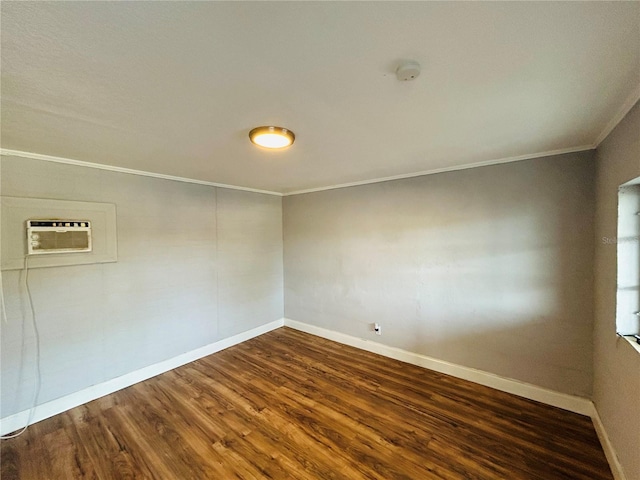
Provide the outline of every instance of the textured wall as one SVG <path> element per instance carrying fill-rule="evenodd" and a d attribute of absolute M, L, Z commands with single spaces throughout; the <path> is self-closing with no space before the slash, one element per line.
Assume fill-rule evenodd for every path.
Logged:
<path fill-rule="evenodd" d="M 597 241 L 595 267 L 596 275 L 595 290 L 594 395 L 594 402 L 628 480 L 640 479 L 640 354 L 627 341 L 616 337 L 616 244 L 601 241 L 604 237 L 617 238 L 617 205 L 619 185 L 640 176 L 640 104 L 637 104 L 597 149 L 597 196 L 596 235 Z"/>
<path fill-rule="evenodd" d="M 32 269 L 29 277 L 41 338 L 42 389 L 40 404 L 283 317 L 282 268 L 282 211 L 279 197 L 19 158 L 1 157 L 2 195 L 114 203 L 117 209 L 118 263 Z M 32 395 L 34 342 L 28 322 L 24 324 L 21 318 L 28 312 L 21 271 L 4 271 L 3 276 L 9 322 L 1 324 L 2 386 L 1 416 L 5 417 L 28 407 Z M 26 335 L 26 350 L 22 352 L 22 333 Z"/>
<path fill-rule="evenodd" d="M 588 152 L 287 197 L 284 201 L 285 317 L 297 320 L 571 394 L 591 396 L 592 386 L 594 161 L 592 152 Z M 381 322 L 384 336 L 376 337 L 371 330 L 371 322 Z"/>

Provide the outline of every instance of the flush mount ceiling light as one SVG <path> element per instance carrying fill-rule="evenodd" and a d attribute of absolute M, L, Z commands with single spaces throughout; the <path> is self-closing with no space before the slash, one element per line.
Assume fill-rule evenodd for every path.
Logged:
<path fill-rule="evenodd" d="M 252 143 L 270 149 L 280 149 L 291 145 L 294 143 L 295 137 L 294 133 L 287 129 L 282 127 L 268 126 L 262 126 L 252 129 L 249 133 L 249 137 Z"/>

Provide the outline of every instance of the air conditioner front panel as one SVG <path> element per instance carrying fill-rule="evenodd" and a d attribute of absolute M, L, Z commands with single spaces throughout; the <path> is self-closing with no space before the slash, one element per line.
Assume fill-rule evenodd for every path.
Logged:
<path fill-rule="evenodd" d="M 31 220 L 27 221 L 27 245 L 29 254 L 46 254 L 61 253 L 90 252 L 92 249 L 91 234 L 91 225 L 89 221 L 83 220 L 59 220 Z"/>

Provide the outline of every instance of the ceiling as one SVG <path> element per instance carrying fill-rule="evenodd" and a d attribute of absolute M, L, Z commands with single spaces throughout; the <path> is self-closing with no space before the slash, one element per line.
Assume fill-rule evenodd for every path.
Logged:
<path fill-rule="evenodd" d="M 396 176 L 593 148 L 625 109 L 637 99 L 640 82 L 640 2 L 235 2 L 1 2 L 1 66 L 2 148 L 283 193 Z M 275 152 L 258 149 L 248 142 L 249 129 L 268 123 L 293 129 L 297 142 L 287 150 Z M 423 67 L 419 79 L 400 83 L 393 73 L 401 59 L 417 60 Z"/>

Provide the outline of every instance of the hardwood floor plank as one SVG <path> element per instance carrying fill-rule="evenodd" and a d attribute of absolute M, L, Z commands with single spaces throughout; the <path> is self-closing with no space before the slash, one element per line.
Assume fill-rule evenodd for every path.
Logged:
<path fill-rule="evenodd" d="M 361 425 L 367 426 L 370 422 L 373 426 L 378 423 L 384 424 L 384 432 L 378 432 L 374 430 L 374 436 L 366 439 L 370 441 L 376 441 L 376 436 L 380 435 L 377 446 L 385 452 L 394 451 L 398 446 L 403 448 L 402 460 L 415 459 L 416 464 L 424 464 L 429 462 L 421 455 L 424 451 L 424 446 L 414 442 L 416 437 L 414 430 L 394 430 L 395 425 L 407 425 L 406 408 L 396 419 L 392 409 L 380 402 L 368 406 L 359 399 L 357 403 L 348 402 L 345 411 L 349 415 L 342 418 L 333 420 L 343 423 L 350 424 L 353 417 Z M 307 395 L 312 398 L 317 395 L 319 399 L 326 398 L 330 400 L 332 411 L 341 411 L 341 398 L 336 397 L 335 394 L 328 396 L 322 393 L 327 385 L 317 384 L 318 388 L 306 389 Z M 423 440 L 428 440 L 430 436 L 423 431 L 418 436 Z M 412 456 L 412 447 L 415 447 L 416 456 Z M 260 359 L 255 359 L 254 366 L 260 363 Z M 269 364 L 265 364 L 261 366 L 269 369 Z M 297 399 L 299 403 L 304 403 L 304 399 Z M 358 425 L 350 425 L 353 429 Z M 234 368 L 230 365 L 226 369 Z M 378 421 L 369 422 L 374 419 Z M 410 469 L 414 467 L 406 467 Z"/>
<path fill-rule="evenodd" d="M 290 425 L 289 420 L 273 415 L 266 409 L 257 411 L 253 418 L 254 422 L 260 417 L 259 432 L 256 434 L 247 429 L 247 419 L 239 417 L 236 412 L 237 408 L 233 407 L 233 398 L 220 397 L 229 408 L 215 408 L 212 401 L 215 397 L 216 386 L 217 382 L 212 382 L 212 378 L 190 369 L 191 378 L 196 378 L 201 375 L 202 384 L 212 383 L 207 395 L 200 394 L 197 403 L 199 411 L 204 405 L 209 415 L 222 415 L 224 423 L 239 437 L 251 441 L 260 434 L 260 443 L 272 450 L 280 450 L 279 457 L 281 462 L 289 464 L 296 464 L 303 468 L 305 475 L 301 475 L 300 478 L 335 478 L 331 476 L 319 476 L 323 470 L 317 467 L 315 462 L 310 461 L 306 456 L 306 449 L 300 448 L 298 442 L 292 442 L 285 436 L 285 430 L 278 430 L 277 426 L 285 427 Z M 306 475 L 310 471 L 314 471 L 316 476 Z M 239 401 L 238 405 L 245 403 L 244 398 Z M 266 414 L 270 414 L 269 418 L 265 420 Z M 250 396 L 245 393 L 245 397 Z M 336 463 L 336 467 L 341 466 Z"/>
<path fill-rule="evenodd" d="M 153 477 L 144 458 L 137 460 L 132 455 L 133 447 L 126 443 L 119 427 L 110 417 L 111 408 L 102 411 L 94 401 L 90 403 L 61 414 L 69 420 L 64 429 L 72 432 L 72 436 L 77 444 L 82 445 L 92 466 L 96 472 L 98 477 L 103 479 L 118 478 L 128 479 L 133 478 L 147 479 Z M 50 445 L 55 448 L 55 444 Z"/>
<path fill-rule="evenodd" d="M 31 426 L 23 436 L 0 443 L 2 457 L 1 476 L 5 479 L 269 479 L 428 480 L 567 479 L 612 480 L 611 473 L 589 418 L 286 328 L 281 328 Z"/>
<path fill-rule="evenodd" d="M 292 400 L 291 405 L 298 405 L 307 406 L 305 413 L 317 415 L 325 422 L 346 427 L 347 442 L 351 445 L 354 435 L 350 433 L 359 430 L 359 434 L 378 446 L 383 452 L 382 456 L 387 456 L 394 453 L 401 444 L 408 448 L 415 438 L 415 431 L 406 429 L 406 425 L 398 418 L 394 419 L 391 412 L 378 403 L 367 407 L 364 399 L 356 396 L 338 396 L 334 394 L 324 394 L 323 391 L 328 391 L 329 385 L 318 384 L 316 388 L 306 390 L 306 394 L 302 395 L 286 386 L 280 387 L 280 392 L 288 399 Z M 405 451 L 396 462 L 404 463 L 413 458 L 417 464 L 425 464 L 425 459 L 418 455 L 412 456 L 409 451 Z M 385 431 L 378 429 L 376 419 L 385 422 Z M 234 370 L 233 364 L 229 364 L 222 367 L 226 373 Z M 331 408 L 325 408 L 322 402 L 326 399 L 330 400 Z M 351 398 L 357 400 L 356 402 L 341 402 L 345 398 Z M 343 448 L 347 445 L 343 441 L 341 445 L 333 445 L 333 448 Z M 428 440 L 428 436 L 424 432 L 420 437 L 423 441 Z M 404 427 L 396 427 L 404 424 Z M 318 419 L 314 418 L 313 423 Z"/>
<path fill-rule="evenodd" d="M 0 457 L 0 465 L 2 469 L 1 477 L 6 480 L 15 480 L 20 478 L 19 473 L 21 465 L 20 464 L 20 452 L 14 444 L 1 448 Z"/>

